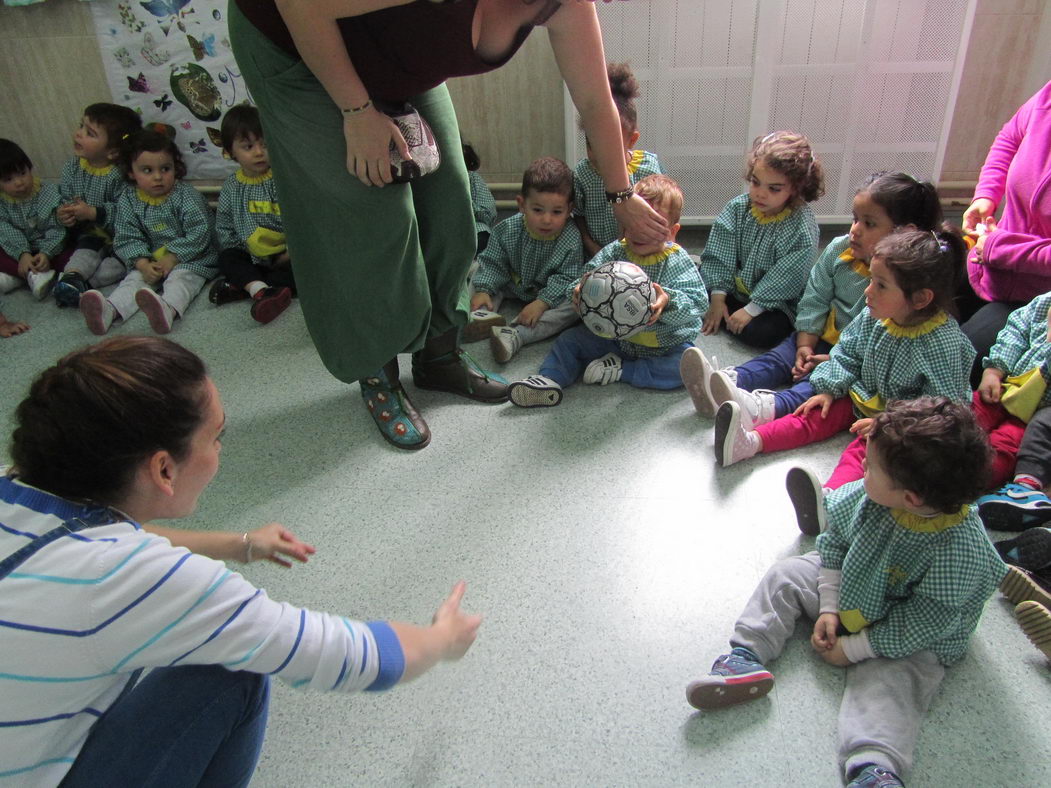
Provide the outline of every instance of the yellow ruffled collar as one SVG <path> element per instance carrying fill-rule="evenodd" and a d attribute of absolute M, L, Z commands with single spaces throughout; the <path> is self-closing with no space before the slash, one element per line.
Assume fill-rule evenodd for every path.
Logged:
<path fill-rule="evenodd" d="M 841 261 L 850 264 L 853 270 L 861 276 L 866 278 L 870 278 L 871 274 L 869 265 L 863 261 L 856 259 L 849 248 L 841 253 L 838 258 Z"/>
<path fill-rule="evenodd" d="M 907 529 L 919 533 L 937 533 L 957 525 L 965 519 L 971 507 L 966 503 L 956 513 L 926 516 L 913 513 L 903 509 L 891 509 L 891 515 L 898 524 Z"/>
<path fill-rule="evenodd" d="M 626 259 L 633 263 L 642 267 L 655 265 L 663 262 L 680 248 L 676 243 L 670 242 L 665 245 L 664 249 L 649 255 L 641 256 L 634 253 L 627 244 L 626 240 L 622 239 L 621 243 Z"/>
<path fill-rule="evenodd" d="M 919 324 L 911 326 L 901 326 L 889 318 L 886 318 L 880 321 L 887 332 L 893 336 L 903 338 L 915 338 L 930 333 L 947 321 L 948 316 L 944 311 L 941 311 L 925 321 Z"/>
<path fill-rule="evenodd" d="M 645 150 L 633 150 L 627 160 L 627 168 L 629 175 L 634 174 L 642 163 L 645 157 Z"/>
<path fill-rule="evenodd" d="M 791 208 L 786 206 L 781 212 L 773 216 L 766 216 L 753 205 L 749 203 L 751 215 L 756 222 L 762 225 L 779 222 L 787 218 L 793 212 Z"/>
<path fill-rule="evenodd" d="M 79 165 L 83 171 L 94 176 L 104 176 L 109 174 L 114 168 L 114 164 L 108 164 L 101 167 L 94 167 L 85 157 L 79 157 Z"/>
<path fill-rule="evenodd" d="M 236 173 L 236 178 L 240 183 L 250 185 L 256 185 L 264 183 L 272 178 L 272 170 L 269 170 L 261 176 L 248 176 L 243 170 L 239 168 Z"/>
<path fill-rule="evenodd" d="M 30 193 L 27 197 L 19 199 L 14 198 L 0 191 L 0 197 L 6 202 L 13 204 L 17 204 L 25 202 L 34 198 L 39 192 L 41 188 L 41 183 L 38 177 L 33 177 L 33 187 Z"/>
<path fill-rule="evenodd" d="M 169 195 L 167 194 L 160 197 L 154 197 L 147 194 L 140 188 L 136 187 L 136 195 L 140 201 L 153 206 L 158 206 L 165 203 Z"/>

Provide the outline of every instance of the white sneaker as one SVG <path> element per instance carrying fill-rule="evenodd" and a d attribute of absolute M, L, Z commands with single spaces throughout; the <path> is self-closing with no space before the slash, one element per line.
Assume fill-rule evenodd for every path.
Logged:
<path fill-rule="evenodd" d="M 621 358 L 613 353 L 609 353 L 589 363 L 584 372 L 583 379 L 584 384 L 595 384 L 606 385 L 620 380 L 623 367 Z"/>
<path fill-rule="evenodd" d="M 711 377 L 715 370 L 715 365 L 709 362 L 707 358 L 701 350 L 695 347 L 690 347 L 684 352 L 680 362 L 680 375 L 698 413 L 706 417 L 714 417 L 718 405 L 713 398 L 709 383 Z"/>
<path fill-rule="evenodd" d="M 509 398 L 512 403 L 520 407 L 530 408 L 537 407 L 551 407 L 559 405 L 563 397 L 562 387 L 552 379 L 539 375 L 535 375 L 519 381 L 513 382 L 508 386 Z"/>
<path fill-rule="evenodd" d="M 506 324 L 506 319 L 499 313 L 485 309 L 478 309 L 469 313 L 469 322 L 464 328 L 462 334 L 462 342 L 467 343 L 479 341 L 489 336 L 492 326 L 502 326 Z"/>
<path fill-rule="evenodd" d="M 796 514 L 798 527 L 803 534 L 810 536 L 816 536 L 827 529 L 827 518 L 824 503 L 824 489 L 815 475 L 810 471 L 801 467 L 792 467 L 786 474 L 786 488 Z"/>
<path fill-rule="evenodd" d="M 502 363 L 509 361 L 521 348 L 521 341 L 517 328 L 504 326 L 493 326 L 490 330 L 490 347 L 495 360 Z"/>
<path fill-rule="evenodd" d="M 0 272 L 0 293 L 8 293 L 18 288 L 23 284 L 23 280 L 19 277 L 2 272 Z"/>
<path fill-rule="evenodd" d="M 761 389 L 751 392 L 740 389 L 725 371 L 718 371 L 711 376 L 709 384 L 712 397 L 717 407 L 728 401 L 735 401 L 742 408 L 742 424 L 746 430 L 751 430 L 757 426 L 774 421 L 776 408 L 775 395 L 773 391 Z"/>
<path fill-rule="evenodd" d="M 761 439 L 757 433 L 745 429 L 741 423 L 742 410 L 736 402 L 731 401 L 721 404 L 716 414 L 714 450 L 717 462 L 720 466 L 725 467 L 754 456 L 761 450 Z"/>
<path fill-rule="evenodd" d="M 34 298 L 40 301 L 46 298 L 54 282 L 55 274 L 55 270 L 51 270 L 43 272 L 29 272 L 27 275 L 27 283 Z"/>
<path fill-rule="evenodd" d="M 115 308 L 99 290 L 90 290 L 80 295 L 79 309 L 85 320 L 88 329 L 94 334 L 100 336 L 105 335 L 114 321 L 117 313 Z"/>
<path fill-rule="evenodd" d="M 141 288 L 135 292 L 135 302 L 147 317 L 153 330 L 159 334 L 166 334 L 170 333 L 176 314 L 175 309 L 160 297 L 156 292 L 149 288 Z"/>

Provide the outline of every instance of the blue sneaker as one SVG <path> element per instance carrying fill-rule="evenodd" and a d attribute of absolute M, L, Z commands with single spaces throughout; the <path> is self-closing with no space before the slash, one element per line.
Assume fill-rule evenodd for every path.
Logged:
<path fill-rule="evenodd" d="M 79 273 L 69 272 L 61 275 L 52 292 L 56 303 L 60 307 L 77 307 L 83 293 L 90 289 L 89 285 Z"/>
<path fill-rule="evenodd" d="M 747 648 L 735 647 L 729 654 L 721 655 L 714 663 L 708 675 L 689 684 L 687 688 L 687 698 L 690 705 L 701 710 L 711 710 L 763 697 L 773 688 L 774 677 L 758 660 L 757 656 Z"/>
<path fill-rule="evenodd" d="M 1042 492 L 1023 485 L 1012 482 L 1002 487 L 994 493 L 980 497 L 977 501 L 979 514 L 986 527 L 998 530 L 1020 531 L 1051 521 L 1051 500 Z"/>
<path fill-rule="evenodd" d="M 871 764 L 863 769 L 847 784 L 847 788 L 904 788 L 904 784 L 898 776 L 893 772 L 877 765 Z"/>

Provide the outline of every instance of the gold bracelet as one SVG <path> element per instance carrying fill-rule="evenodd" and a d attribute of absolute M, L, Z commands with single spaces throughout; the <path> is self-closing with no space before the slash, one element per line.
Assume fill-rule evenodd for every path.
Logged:
<path fill-rule="evenodd" d="M 346 108 L 340 110 L 344 117 L 348 117 L 360 114 L 372 107 L 372 100 L 368 99 L 365 103 L 357 107 Z"/>
<path fill-rule="evenodd" d="M 245 546 L 245 558 L 244 563 L 247 564 L 251 562 L 252 558 L 253 545 L 249 537 L 249 533 L 247 531 L 242 534 L 242 540 Z"/>

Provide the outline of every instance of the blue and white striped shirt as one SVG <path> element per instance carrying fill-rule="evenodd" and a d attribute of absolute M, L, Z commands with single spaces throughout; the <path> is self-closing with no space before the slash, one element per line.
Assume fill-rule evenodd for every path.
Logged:
<path fill-rule="evenodd" d="M 398 681 L 404 671 L 404 656 L 394 631 L 384 622 L 362 623 L 277 602 L 220 562 L 172 546 L 167 539 L 150 534 L 112 510 L 72 503 L 4 476 L 0 478 L 0 698 L 0 784 L 57 785 L 76 758 L 95 720 L 104 714 L 139 668 L 216 663 L 228 668 L 277 675 L 293 686 L 342 691 L 386 689 Z"/>

